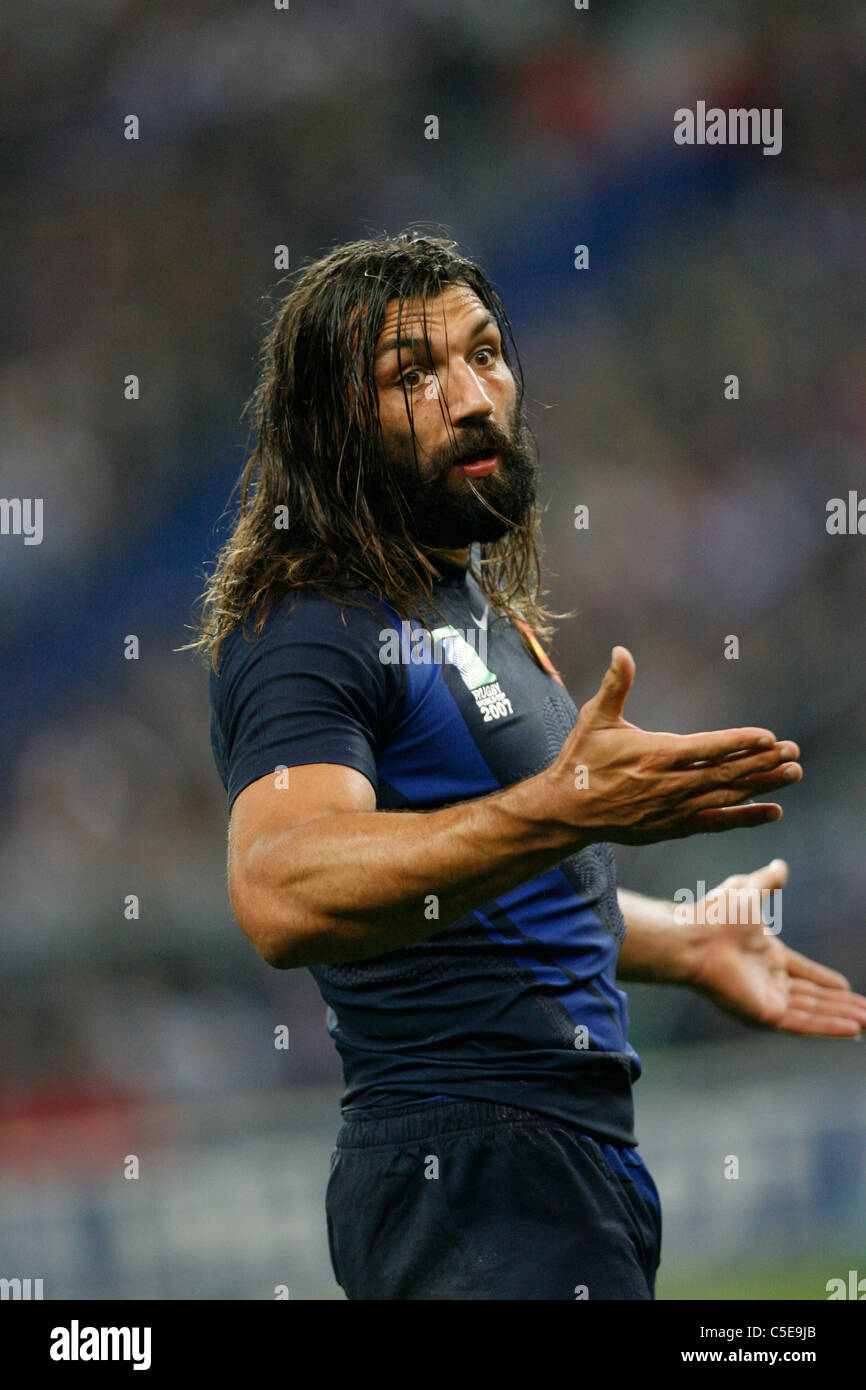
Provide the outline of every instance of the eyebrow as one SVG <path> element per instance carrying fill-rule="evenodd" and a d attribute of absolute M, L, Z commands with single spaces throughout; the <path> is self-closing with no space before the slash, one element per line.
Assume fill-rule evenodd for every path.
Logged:
<path fill-rule="evenodd" d="M 405 349 L 411 352 L 417 350 L 419 344 L 424 342 L 420 336 L 415 338 L 397 337 L 390 337 L 377 348 L 373 356 L 376 361 L 388 353 L 396 350 Z M 494 315 L 488 310 L 471 331 L 470 342 L 491 326 L 499 329 L 499 325 Z"/>

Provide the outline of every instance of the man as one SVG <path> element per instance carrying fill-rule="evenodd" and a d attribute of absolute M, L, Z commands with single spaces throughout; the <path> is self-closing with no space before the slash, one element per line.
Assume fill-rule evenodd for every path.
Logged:
<path fill-rule="evenodd" d="M 264 959 L 278 968 L 310 966 L 328 1006 L 328 1027 L 343 1059 L 347 1090 L 326 1201 L 334 1273 L 349 1298 L 652 1298 L 660 1245 L 659 1194 L 635 1147 L 631 1088 L 641 1066 L 627 1039 L 627 1003 L 614 978 L 687 983 L 748 1022 L 804 1033 L 856 1037 L 866 1017 L 866 1003 L 841 976 L 791 951 L 738 908 L 754 889 L 780 889 L 788 872 L 781 861 L 715 889 L 710 926 L 676 921 L 673 907 L 616 889 L 611 841 L 634 844 L 763 824 L 781 817 L 781 807 L 751 800 L 801 778 L 797 746 L 757 727 L 680 736 L 642 732 L 622 716 L 636 667 L 628 651 L 617 646 L 598 692 L 578 713 L 538 639 L 551 632 L 540 594 L 535 506 L 537 470 L 523 408 L 522 376 L 504 308 L 479 268 L 441 238 L 405 234 L 341 246 L 304 271 L 282 304 L 265 346 L 255 409 L 258 442 L 242 479 L 241 514 L 209 585 L 200 645 L 212 656 L 213 747 L 230 803 L 229 890 L 238 921 Z"/>

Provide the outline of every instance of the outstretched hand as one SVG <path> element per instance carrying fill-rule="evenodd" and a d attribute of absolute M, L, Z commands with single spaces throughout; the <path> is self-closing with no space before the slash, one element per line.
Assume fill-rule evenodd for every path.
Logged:
<path fill-rule="evenodd" d="M 845 976 L 789 948 L 767 930 L 760 908 L 762 891 L 772 893 L 783 888 L 788 878 L 788 867 L 784 860 L 778 859 L 751 874 L 731 876 L 695 904 L 695 912 L 707 925 L 707 933 L 698 950 L 690 984 L 717 1006 L 748 1025 L 825 1038 L 859 1038 L 866 1023 L 866 998 L 853 992 Z"/>
<path fill-rule="evenodd" d="M 640 844 L 704 833 L 757 826 L 782 817 L 778 803 L 747 803 L 754 797 L 800 781 L 799 748 L 792 741 L 777 741 L 773 732 L 756 726 L 682 735 L 644 731 L 624 718 L 624 706 L 635 675 L 635 662 L 625 647 L 614 647 L 611 663 L 595 696 L 582 706 L 578 720 L 550 771 L 552 808 L 559 821 L 582 831 L 588 839 Z"/>

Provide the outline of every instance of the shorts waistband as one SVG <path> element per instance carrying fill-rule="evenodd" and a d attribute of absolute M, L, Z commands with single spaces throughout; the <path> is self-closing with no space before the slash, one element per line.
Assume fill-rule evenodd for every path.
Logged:
<path fill-rule="evenodd" d="M 411 1104 L 396 1107 L 360 1109 L 343 1112 L 343 1122 L 335 1143 L 339 1149 L 362 1149 L 413 1141 L 434 1135 L 453 1134 L 496 1126 L 523 1125 L 568 1127 L 565 1121 L 553 1119 L 536 1111 L 505 1103 L 467 1099 L 457 1099 L 453 1101 L 435 1101 L 425 1105 Z M 574 1133 L 584 1133 L 575 1125 Z"/>

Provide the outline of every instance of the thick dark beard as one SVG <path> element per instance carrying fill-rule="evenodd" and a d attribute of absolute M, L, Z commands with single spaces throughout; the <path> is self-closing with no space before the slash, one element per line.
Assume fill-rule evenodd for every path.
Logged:
<path fill-rule="evenodd" d="M 400 498 L 391 497 L 391 506 L 400 505 L 410 535 L 419 545 L 432 548 L 463 548 L 475 542 L 492 544 L 527 519 L 537 495 L 538 468 L 533 439 L 522 412 L 517 410 L 509 431 L 491 423 L 457 432 L 456 440 L 424 463 L 424 475 L 418 475 L 410 441 L 386 447 L 385 456 L 388 474 L 398 482 Z M 473 452 L 498 453 L 500 463 L 493 473 L 473 479 L 467 476 L 449 480 L 449 469 L 459 459 Z"/>

